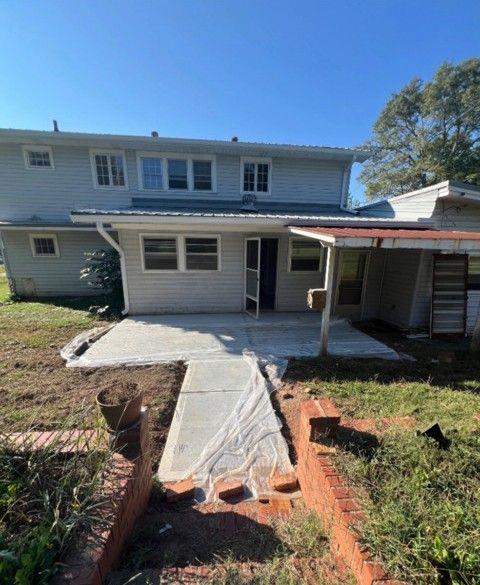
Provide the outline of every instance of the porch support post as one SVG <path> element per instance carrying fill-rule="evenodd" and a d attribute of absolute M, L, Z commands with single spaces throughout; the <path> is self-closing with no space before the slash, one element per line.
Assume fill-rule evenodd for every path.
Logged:
<path fill-rule="evenodd" d="M 336 248 L 330 245 L 327 249 L 327 254 L 325 274 L 325 283 L 324 287 L 326 290 L 326 299 L 325 306 L 322 313 L 322 317 L 320 339 L 320 356 L 327 356 L 330 318 L 333 294 L 333 279 L 336 254 Z"/>

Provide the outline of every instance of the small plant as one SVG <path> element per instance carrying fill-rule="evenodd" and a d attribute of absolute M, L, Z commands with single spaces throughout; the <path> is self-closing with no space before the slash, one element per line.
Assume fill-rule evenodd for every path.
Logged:
<path fill-rule="evenodd" d="M 120 262 L 119 255 L 115 249 L 105 250 L 101 249 L 93 252 L 85 252 L 85 265 L 80 274 L 82 279 L 86 279 L 89 285 L 97 290 L 107 299 L 108 305 L 103 307 L 99 306 L 95 307 L 97 313 L 104 314 L 111 312 L 117 312 L 121 308 L 123 292 Z"/>
<path fill-rule="evenodd" d="M 33 583 L 43 585 L 50 583 L 56 570 L 56 564 L 77 535 L 92 524 L 101 521 L 94 513 L 101 500 L 99 493 L 101 478 L 108 454 L 105 450 L 94 450 L 83 452 L 61 453 L 60 439 L 54 439 L 46 448 L 34 449 L 27 441 L 21 446 L 11 441 L 8 435 L 0 435 L 0 585 L 29 585 Z"/>

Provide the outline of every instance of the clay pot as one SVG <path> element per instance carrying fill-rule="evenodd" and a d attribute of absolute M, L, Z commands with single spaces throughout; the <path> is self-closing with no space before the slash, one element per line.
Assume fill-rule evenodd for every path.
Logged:
<path fill-rule="evenodd" d="M 136 396 L 125 402 L 117 404 L 106 404 L 102 402 L 102 396 L 103 391 L 99 392 L 96 397 L 96 401 L 102 414 L 106 421 L 108 428 L 114 431 L 118 431 L 126 429 L 132 426 L 138 421 L 140 417 L 143 398 L 143 390 L 140 390 Z"/>

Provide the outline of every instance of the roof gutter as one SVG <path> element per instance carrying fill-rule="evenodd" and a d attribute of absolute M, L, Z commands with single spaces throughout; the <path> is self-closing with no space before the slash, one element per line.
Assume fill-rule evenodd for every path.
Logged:
<path fill-rule="evenodd" d="M 117 251 L 120 257 L 121 274 L 122 278 L 122 283 L 124 302 L 124 309 L 121 311 L 122 315 L 128 314 L 130 309 L 129 305 L 129 301 L 128 288 L 126 267 L 125 256 L 124 252 L 120 245 L 112 238 L 110 234 L 106 231 L 102 221 L 96 221 L 96 228 L 98 232 L 110 245 L 113 248 Z"/>

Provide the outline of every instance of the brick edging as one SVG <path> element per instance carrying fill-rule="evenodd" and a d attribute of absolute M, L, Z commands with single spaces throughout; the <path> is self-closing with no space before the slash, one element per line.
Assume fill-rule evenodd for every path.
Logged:
<path fill-rule="evenodd" d="M 54 585 L 103 585 L 107 577 L 119 559 L 122 548 L 134 525 L 147 506 L 152 486 L 152 469 L 148 431 L 148 411 L 144 408 L 140 423 L 135 432 L 131 433 L 128 440 L 131 441 L 123 453 L 113 453 L 109 467 L 105 472 L 99 496 L 103 502 L 97 510 L 102 522 L 93 528 L 86 534 L 81 534 L 62 560 L 59 571 L 53 581 Z"/>
<path fill-rule="evenodd" d="M 297 470 L 298 479 L 306 506 L 316 511 L 330 535 L 332 552 L 341 558 L 351 571 L 359 585 L 400 585 L 399 581 L 391 579 L 384 567 L 362 548 L 357 528 L 364 518 L 360 504 L 347 480 L 336 468 L 334 458 L 328 454 L 328 448 L 323 448 L 315 442 L 315 438 L 333 436 L 340 421 L 340 416 L 332 401 L 328 399 L 303 401 L 300 406 L 300 422 L 296 445 L 298 459 Z"/>

